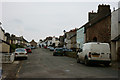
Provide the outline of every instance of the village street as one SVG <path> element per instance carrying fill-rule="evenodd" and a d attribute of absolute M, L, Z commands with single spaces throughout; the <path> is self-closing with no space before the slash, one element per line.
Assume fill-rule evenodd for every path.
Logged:
<path fill-rule="evenodd" d="M 51 51 L 50 53 L 50 51 L 46 49 L 38 48 L 39 49 L 34 49 L 32 54 L 31 52 L 29 55 L 28 60 L 26 60 L 22 61 L 20 66 L 18 70 L 19 70 L 17 74 L 16 75 L 17 78 L 117 78 L 118 76 L 118 71 L 115 69 L 111 67 L 99 66 L 85 66 L 84 64 L 80 64 L 76 63 L 76 59 L 64 56 L 53 56 Z"/>

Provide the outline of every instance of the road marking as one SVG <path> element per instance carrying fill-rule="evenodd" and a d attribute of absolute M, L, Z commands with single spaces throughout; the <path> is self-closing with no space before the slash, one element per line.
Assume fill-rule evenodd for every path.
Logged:
<path fill-rule="evenodd" d="M 71 64 L 69 65 L 73 65 L 75 64 Z"/>
<path fill-rule="evenodd" d="M 70 70 L 65 70 L 66 72 L 70 72 Z"/>
<path fill-rule="evenodd" d="M 20 71 L 22 66 L 20 66 L 19 70 L 18 68 L 18 74 Z"/>
<path fill-rule="evenodd" d="M 20 66 L 16 74 L 16 78 L 18 78 L 18 74 L 20 71 L 22 67 L 22 61 L 20 65 Z"/>

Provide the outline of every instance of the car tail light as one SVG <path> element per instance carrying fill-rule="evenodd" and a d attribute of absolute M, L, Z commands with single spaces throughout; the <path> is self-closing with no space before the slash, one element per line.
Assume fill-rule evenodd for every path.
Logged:
<path fill-rule="evenodd" d="M 91 57 L 91 53 L 90 51 L 88 57 L 92 58 Z"/>

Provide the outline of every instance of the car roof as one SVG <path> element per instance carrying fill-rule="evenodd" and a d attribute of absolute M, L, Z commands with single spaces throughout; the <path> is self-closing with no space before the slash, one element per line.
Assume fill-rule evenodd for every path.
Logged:
<path fill-rule="evenodd" d="M 24 48 L 15 48 L 18 49 L 26 49 Z"/>
<path fill-rule="evenodd" d="M 57 49 L 64 49 L 62 48 L 54 48 Z"/>

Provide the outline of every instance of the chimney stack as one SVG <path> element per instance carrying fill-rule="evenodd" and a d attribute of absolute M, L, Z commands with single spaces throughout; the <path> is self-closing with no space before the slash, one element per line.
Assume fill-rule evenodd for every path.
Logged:
<path fill-rule="evenodd" d="M 98 13 L 101 14 L 106 14 L 104 15 L 111 13 L 110 6 L 111 5 L 108 5 L 104 4 L 106 5 L 103 4 L 101 5 L 99 5 L 98 8 Z"/>
<path fill-rule="evenodd" d="M 89 12 L 88 15 L 88 21 L 90 21 L 96 17 L 97 15 L 97 13 L 92 10 L 92 12 Z"/>

